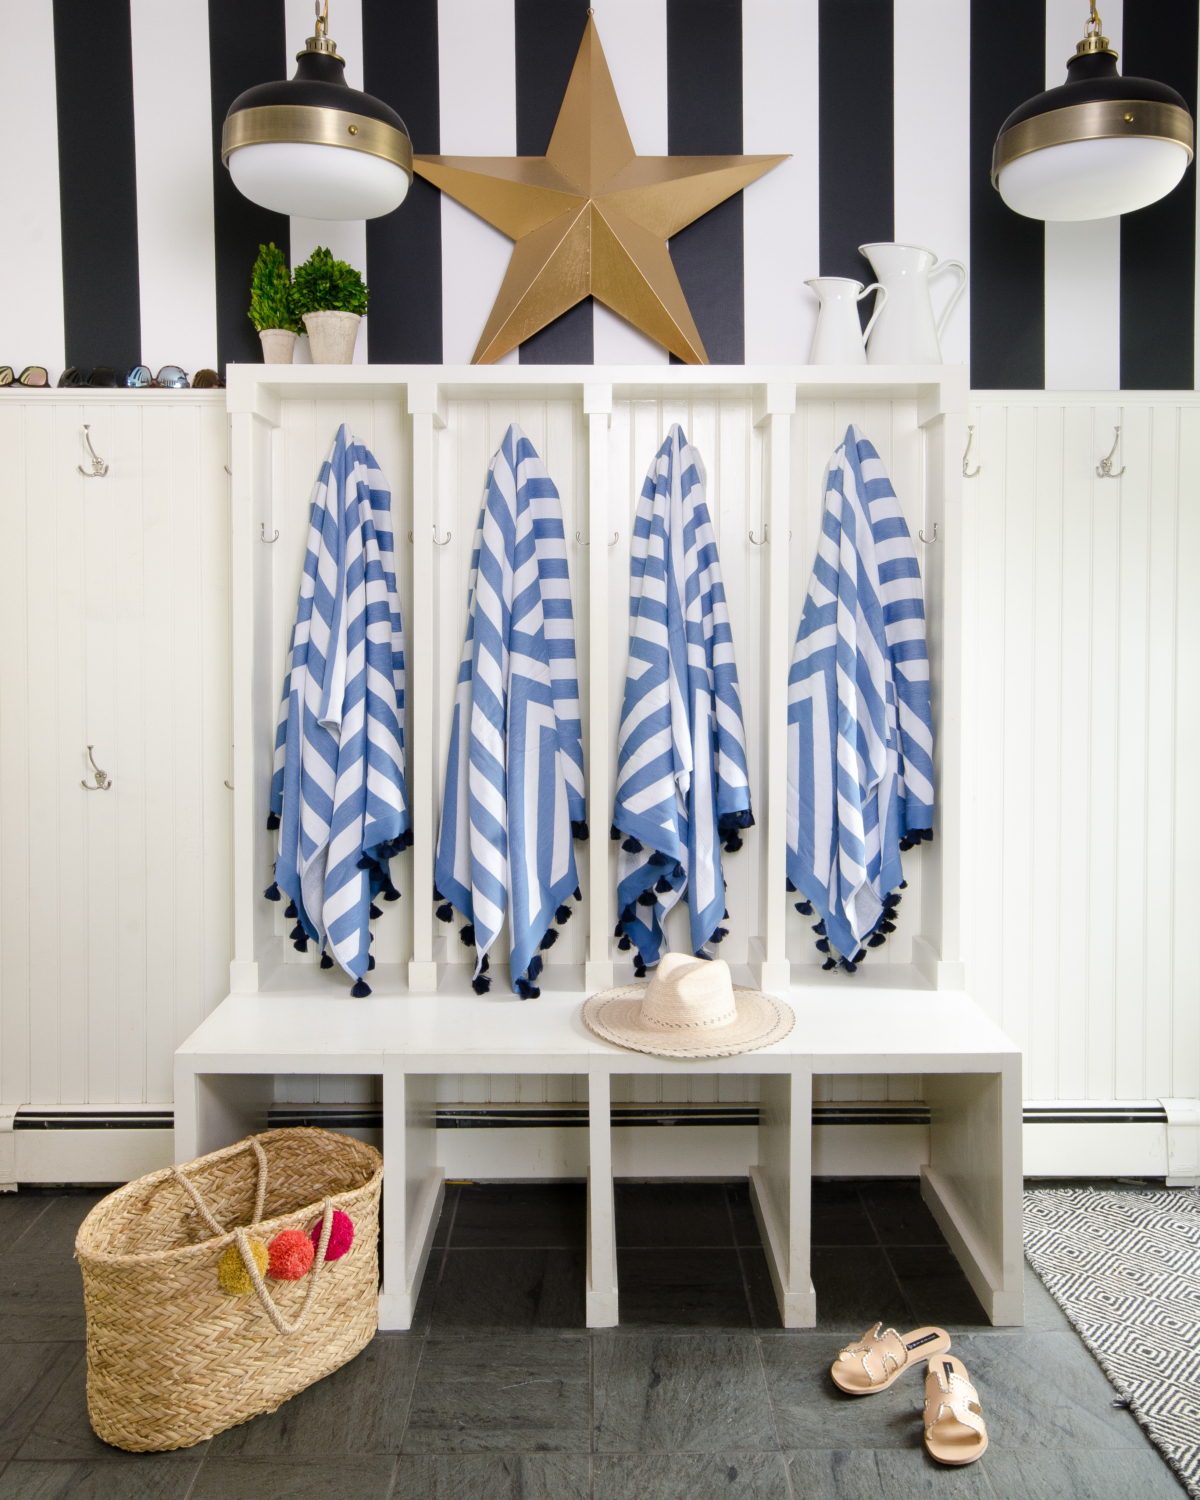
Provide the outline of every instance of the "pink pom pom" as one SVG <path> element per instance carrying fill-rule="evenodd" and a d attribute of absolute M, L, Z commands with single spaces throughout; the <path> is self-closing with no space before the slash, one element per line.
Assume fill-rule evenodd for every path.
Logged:
<path fill-rule="evenodd" d="M 326 1262 L 338 1260 L 351 1248 L 354 1236 L 354 1229 L 351 1219 L 343 1211 L 335 1210 L 333 1214 L 330 1235 L 325 1256 Z M 323 1219 L 318 1219 L 311 1232 L 311 1238 L 314 1248 L 319 1247 L 322 1229 Z"/>
<path fill-rule="evenodd" d="M 301 1279 L 311 1267 L 314 1257 L 314 1247 L 304 1233 L 298 1230 L 283 1230 L 269 1244 L 269 1266 L 268 1275 L 275 1280 L 292 1281 Z"/>

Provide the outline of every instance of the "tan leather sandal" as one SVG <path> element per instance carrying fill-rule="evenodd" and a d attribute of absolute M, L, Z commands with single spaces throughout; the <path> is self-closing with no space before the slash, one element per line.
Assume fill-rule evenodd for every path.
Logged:
<path fill-rule="evenodd" d="M 836 1385 L 847 1394 L 869 1394 L 886 1390 L 910 1364 L 938 1355 L 949 1349 L 951 1341 L 945 1330 L 934 1326 L 919 1328 L 901 1337 L 893 1327 L 883 1331 L 881 1321 L 865 1332 L 859 1343 L 843 1348 L 831 1369 L 831 1375 Z"/>
<path fill-rule="evenodd" d="M 988 1446 L 988 1436 L 977 1391 L 972 1384 L 961 1361 L 948 1355 L 929 1360 L 924 1408 L 925 1444 L 931 1456 L 943 1464 L 960 1466 L 973 1462 L 981 1456 Z"/>

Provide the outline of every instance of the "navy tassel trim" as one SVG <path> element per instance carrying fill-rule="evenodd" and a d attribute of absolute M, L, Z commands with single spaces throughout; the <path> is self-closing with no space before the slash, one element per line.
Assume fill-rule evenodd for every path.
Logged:
<path fill-rule="evenodd" d="M 268 831 L 276 831 L 280 826 L 280 820 L 278 814 L 271 812 L 268 816 L 266 823 L 266 827 Z"/>
<path fill-rule="evenodd" d="M 899 889 L 907 889 L 908 884 L 906 880 L 901 880 Z"/>
<path fill-rule="evenodd" d="M 632 854 L 636 854 L 643 851 L 643 846 L 636 838 L 631 835 L 621 844 L 623 851 Z"/>
<path fill-rule="evenodd" d="M 547 950 L 555 945 L 558 938 L 558 933 L 555 928 L 549 927 L 543 936 L 538 946 L 540 950 Z"/>
<path fill-rule="evenodd" d="M 795 908 L 797 912 L 805 916 L 812 915 L 814 910 L 811 902 L 807 901 L 795 902 Z"/>
<path fill-rule="evenodd" d="M 295 940 L 306 937 L 305 929 L 297 922 L 289 934 L 290 939 Z"/>
<path fill-rule="evenodd" d="M 480 963 L 480 973 L 486 973 L 489 971 L 490 965 L 489 957 L 485 952 Z"/>
<path fill-rule="evenodd" d="M 445 923 L 450 923 L 453 919 L 453 908 L 451 904 L 447 902 L 437 908 L 435 913 L 438 920 Z"/>
<path fill-rule="evenodd" d="M 581 889 L 577 886 L 573 894 L 573 899 L 577 902 L 582 902 L 582 894 Z"/>
<path fill-rule="evenodd" d="M 737 830 L 746 830 L 756 825 L 751 811 L 747 809 L 742 811 L 723 814 L 718 817 L 718 836 L 723 838 Z"/>
<path fill-rule="evenodd" d="M 273 882 L 269 888 L 264 893 L 265 898 L 270 901 L 277 902 L 282 899 L 277 883 Z"/>
<path fill-rule="evenodd" d="M 374 955 L 368 955 L 368 961 L 367 965 L 368 971 L 376 969 L 376 961 Z"/>
<path fill-rule="evenodd" d="M 298 910 L 294 900 L 290 900 L 284 912 L 285 918 L 291 919 L 298 918 Z"/>
<path fill-rule="evenodd" d="M 786 880 L 786 887 L 787 892 L 792 893 L 796 892 L 797 888 L 789 877 Z"/>
<path fill-rule="evenodd" d="M 440 892 L 435 884 L 433 888 L 433 900 L 436 902 L 443 902 L 445 899 Z"/>
<path fill-rule="evenodd" d="M 659 879 L 656 883 L 654 889 L 656 893 L 661 894 L 669 893 L 672 889 L 670 881 L 664 876 Z"/>
<path fill-rule="evenodd" d="M 536 953 L 531 959 L 527 969 L 527 974 L 530 981 L 536 981 L 542 972 L 543 968 L 543 959 Z"/>
<path fill-rule="evenodd" d="M 880 933 L 877 933 L 868 939 L 868 947 L 877 947 L 886 943 L 886 937 Z"/>
<path fill-rule="evenodd" d="M 369 917 L 372 919 L 379 919 L 383 914 L 382 909 L 378 907 L 372 902 L 369 908 Z"/>
<path fill-rule="evenodd" d="M 632 946 L 631 940 L 627 935 L 622 935 L 617 945 L 620 951 L 629 951 Z"/>
<path fill-rule="evenodd" d="M 464 946 L 471 947 L 475 945 L 476 940 L 474 924 L 466 924 L 460 930 L 459 934 L 460 940 Z"/>
<path fill-rule="evenodd" d="M 709 940 L 711 944 L 718 945 L 728 937 L 728 929 L 718 926 L 713 932 Z"/>
<path fill-rule="evenodd" d="M 835 969 L 837 965 L 836 961 L 832 958 L 827 958 L 821 967 L 825 971 L 829 971 Z"/>
<path fill-rule="evenodd" d="M 735 836 L 728 839 L 723 846 L 726 853 L 734 853 L 740 850 L 743 846 L 744 841 Z"/>
<path fill-rule="evenodd" d="M 855 965 L 863 961 L 867 955 L 865 948 L 860 948 L 852 961 Z"/>
<path fill-rule="evenodd" d="M 293 945 L 296 951 L 303 953 L 308 953 L 308 941 L 307 936 L 303 936 L 294 942 Z"/>
<path fill-rule="evenodd" d="M 361 977 L 352 987 L 350 991 L 351 996 L 358 998 L 365 998 L 371 994 L 371 989 Z"/>
<path fill-rule="evenodd" d="M 637 903 L 644 907 L 654 907 L 656 904 L 656 896 L 652 890 L 648 890 L 642 892 L 637 899 Z"/>
<path fill-rule="evenodd" d="M 520 997 L 527 1000 L 540 997 L 540 989 L 524 980 L 518 980 L 516 983 L 516 988 Z"/>
<path fill-rule="evenodd" d="M 635 959 L 634 968 L 635 978 L 642 979 L 646 977 L 646 970 L 645 965 L 639 954 Z"/>
<path fill-rule="evenodd" d="M 857 966 L 856 962 L 845 960 L 843 960 L 842 966 L 845 972 L 849 974 L 852 974 L 856 972 Z"/>
<path fill-rule="evenodd" d="M 323 953 L 320 962 L 321 969 L 329 969 L 334 967 L 334 961 L 328 953 Z"/>
<path fill-rule="evenodd" d="M 824 919 L 813 926 L 812 930 L 817 935 L 821 937 L 826 936 L 826 927 Z"/>
<path fill-rule="evenodd" d="M 827 939 L 822 938 L 816 942 L 815 946 L 818 951 L 824 953 L 831 953 L 830 945 Z"/>
<path fill-rule="evenodd" d="M 477 995 L 482 995 L 488 992 L 491 987 L 491 979 L 481 974 L 472 980 L 472 988 Z"/>
<path fill-rule="evenodd" d="M 554 920 L 561 926 L 566 924 L 570 919 L 572 915 L 571 909 L 565 905 L 557 907 L 554 916 Z"/>
<path fill-rule="evenodd" d="M 610 828 L 610 840 L 615 841 L 619 841 L 621 837 L 621 833 L 614 822 Z"/>
<path fill-rule="evenodd" d="M 571 825 L 573 839 L 581 842 L 589 840 L 589 830 L 586 821 L 580 820 L 572 820 Z"/>
<path fill-rule="evenodd" d="M 636 912 L 634 907 L 631 903 L 621 912 L 621 921 L 628 923 L 636 920 Z"/>

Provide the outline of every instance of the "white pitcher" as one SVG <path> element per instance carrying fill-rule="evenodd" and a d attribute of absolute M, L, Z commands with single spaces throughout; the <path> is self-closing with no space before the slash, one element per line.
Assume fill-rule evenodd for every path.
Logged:
<path fill-rule="evenodd" d="M 967 269 L 960 261 L 948 260 L 939 263 L 933 251 L 920 247 L 887 242 L 859 246 L 889 294 L 885 314 L 877 323 L 867 345 L 867 361 L 871 364 L 925 365 L 943 363 L 939 339 L 950 313 L 966 287 Z M 959 281 L 939 319 L 935 321 L 929 284 L 930 277 L 948 268 L 959 272 Z"/>
<path fill-rule="evenodd" d="M 818 277 L 805 282 L 816 294 L 820 303 L 809 363 L 819 365 L 851 365 L 867 363 L 866 340 L 879 317 L 887 299 L 888 291 L 877 282 L 864 288 L 862 283 L 851 279 L 832 277 Z M 873 291 L 877 293 L 874 308 L 865 330 L 861 327 L 857 304 Z"/>

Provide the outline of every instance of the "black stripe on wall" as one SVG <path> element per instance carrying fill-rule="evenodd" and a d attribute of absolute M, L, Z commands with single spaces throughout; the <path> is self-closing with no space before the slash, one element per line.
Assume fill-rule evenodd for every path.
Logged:
<path fill-rule="evenodd" d="M 370 358 L 373 363 L 442 363 L 442 280 L 440 191 L 424 179 L 415 176 L 403 204 L 392 214 L 366 221 L 368 283 L 370 290 L 368 333 Z M 438 0 L 410 0 L 401 8 L 392 0 L 361 0 L 365 91 L 393 107 L 405 121 L 415 153 L 440 153 Z"/>
<path fill-rule="evenodd" d="M 875 280 L 871 265 L 858 251 L 858 245 L 894 239 L 894 25 L 892 0 L 820 0 L 818 14 L 819 118 L 819 274 L 854 279 L 866 285 Z M 864 327 L 874 304 L 869 297 L 858 305 Z"/>
<path fill-rule="evenodd" d="M 971 0 L 970 128 L 971 384 L 976 389 L 1042 389 L 1045 383 L 1045 237 L 1043 224 L 1010 211 L 990 182 L 992 148 L 1002 122 L 1020 104 L 1046 87 L 1045 0 L 1012 0 L 1003 13 L 1003 37 L 997 38 L 997 13 L 992 0 Z"/>
<path fill-rule="evenodd" d="M 88 373 L 97 365 L 109 365 L 121 375 L 140 362 L 140 301 L 131 34 L 129 0 L 111 0 L 101 7 L 92 0 L 53 0 L 65 343 L 66 362 Z M 19 150 L 19 140 L 14 135 L 4 149 Z M 9 295 L 20 295 L 20 288 L 9 287 Z"/>
<path fill-rule="evenodd" d="M 589 0 L 515 0 L 516 114 L 516 147 L 518 156 L 540 156 L 546 153 L 586 25 Z M 521 364 L 593 363 L 594 359 L 593 301 L 590 295 L 523 343 L 518 351 Z"/>
<path fill-rule="evenodd" d="M 1178 186 L 1164 199 L 1121 219 L 1120 312 L 1120 377 L 1122 389 L 1192 389 L 1195 383 L 1195 347 L 1196 166 L 1193 160 Z M 1198 8 L 1195 0 L 1158 0 L 1152 5 L 1141 2 L 1125 4 L 1121 69 L 1126 76 L 1148 77 L 1170 85 L 1184 95 L 1194 119 L 1197 109 Z"/>
<path fill-rule="evenodd" d="M 742 0 L 667 0 L 668 155 L 740 154 L 742 150 Z M 740 191 L 676 234 L 668 243 L 672 262 L 711 364 L 744 363 L 744 254 L 743 199 Z"/>
<path fill-rule="evenodd" d="M 260 244 L 273 242 L 290 257 L 290 227 L 288 218 L 254 204 L 238 192 L 220 158 L 221 129 L 230 103 L 247 88 L 284 76 L 286 48 L 283 0 L 260 0 L 253 6 L 241 0 L 208 0 L 211 110 L 212 117 L 218 366 L 223 371 L 228 361 L 262 363 L 262 347 L 248 314 L 251 275 Z"/>

